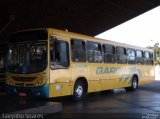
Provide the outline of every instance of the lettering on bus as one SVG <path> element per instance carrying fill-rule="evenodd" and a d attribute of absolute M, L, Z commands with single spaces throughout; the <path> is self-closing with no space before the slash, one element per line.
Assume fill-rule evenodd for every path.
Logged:
<path fill-rule="evenodd" d="M 113 67 L 104 67 L 106 68 L 102 67 L 97 67 L 96 72 L 96 74 L 128 74 L 129 72 L 129 70 L 125 69 L 127 68 Z"/>
<path fill-rule="evenodd" d="M 85 64 L 75 64 L 75 67 L 78 68 L 86 68 L 88 66 Z"/>

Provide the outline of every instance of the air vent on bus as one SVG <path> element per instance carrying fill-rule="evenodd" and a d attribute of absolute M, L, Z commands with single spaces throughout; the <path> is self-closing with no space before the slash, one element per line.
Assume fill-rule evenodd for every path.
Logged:
<path fill-rule="evenodd" d="M 30 81 L 29 82 L 34 80 L 38 77 L 11 77 L 16 81 L 23 81 L 21 82 L 25 81 L 24 82 Z"/>

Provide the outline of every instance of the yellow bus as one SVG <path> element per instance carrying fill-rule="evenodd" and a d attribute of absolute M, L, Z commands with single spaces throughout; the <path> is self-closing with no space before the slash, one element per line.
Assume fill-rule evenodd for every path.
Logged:
<path fill-rule="evenodd" d="M 6 67 L 6 60 L 7 48 L 7 44 L 5 43 L 1 43 L 0 46 L 0 90 L 4 90 L 5 83 L 5 79 Z"/>
<path fill-rule="evenodd" d="M 27 30 L 19 32 L 13 34 L 9 42 L 8 52 L 7 59 L 8 59 L 7 66 L 7 75 L 6 79 L 7 89 L 10 94 L 14 94 L 22 96 L 33 95 L 41 96 L 48 98 L 62 96 L 72 95 L 77 100 L 82 99 L 87 93 L 100 91 L 124 87 L 128 90 L 136 90 L 138 87 L 140 85 L 152 82 L 154 79 L 154 71 L 153 52 L 151 49 L 143 48 L 111 41 L 107 40 L 104 40 L 88 36 L 60 30 L 49 28 L 44 29 L 37 29 Z"/>

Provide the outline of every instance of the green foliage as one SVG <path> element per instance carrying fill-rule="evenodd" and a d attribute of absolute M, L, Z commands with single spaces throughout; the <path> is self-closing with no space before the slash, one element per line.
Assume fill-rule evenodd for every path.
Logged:
<path fill-rule="evenodd" d="M 154 47 L 148 46 L 147 48 L 155 50 L 154 51 L 154 60 L 156 65 L 160 65 L 160 48 L 159 43 L 155 43 Z"/>
<path fill-rule="evenodd" d="M 155 43 L 154 48 L 153 47 L 154 51 L 155 63 L 156 65 L 160 64 L 160 50 L 159 43 Z"/>

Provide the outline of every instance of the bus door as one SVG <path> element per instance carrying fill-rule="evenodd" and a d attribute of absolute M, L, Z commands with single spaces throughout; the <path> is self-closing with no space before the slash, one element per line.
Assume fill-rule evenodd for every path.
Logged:
<path fill-rule="evenodd" d="M 58 36 L 51 36 L 50 45 L 50 78 L 50 95 L 51 97 L 60 96 L 71 95 L 72 90 L 71 81 L 71 70 L 70 66 L 69 49 L 69 42 L 68 37 Z"/>

